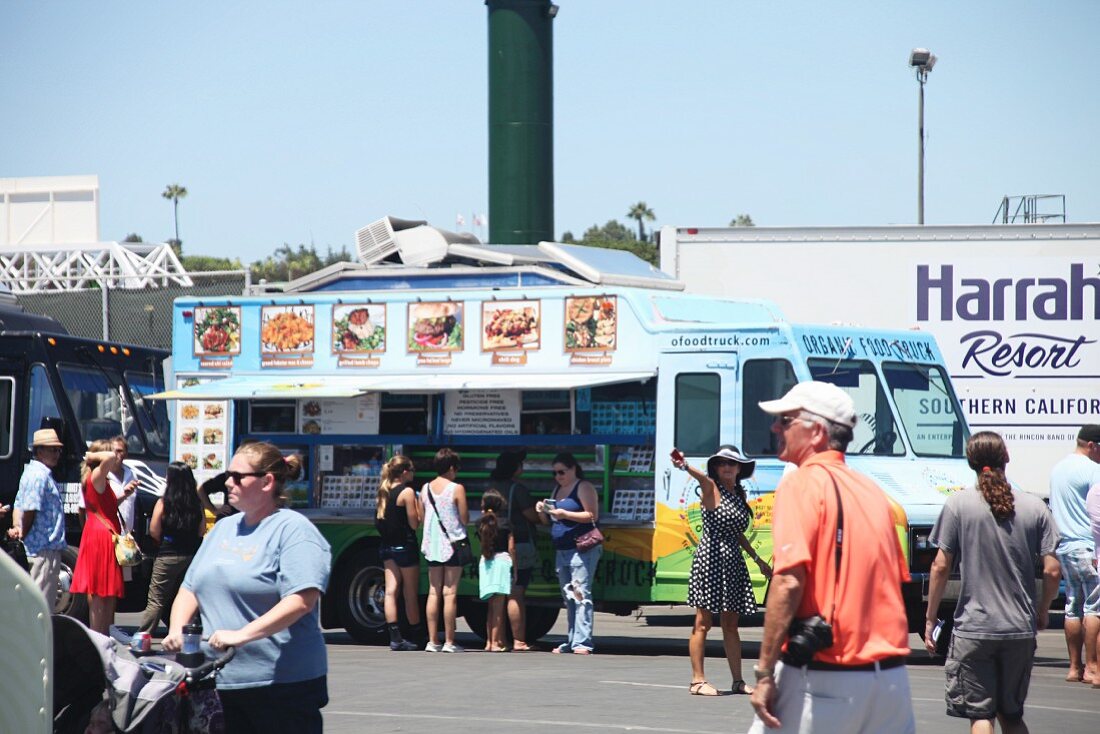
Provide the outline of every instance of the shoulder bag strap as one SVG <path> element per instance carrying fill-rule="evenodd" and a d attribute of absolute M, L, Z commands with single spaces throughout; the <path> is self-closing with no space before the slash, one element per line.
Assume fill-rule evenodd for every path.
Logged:
<path fill-rule="evenodd" d="M 833 474 L 826 467 L 821 466 L 832 482 L 837 504 L 837 521 L 835 535 L 835 564 L 834 597 L 830 623 L 835 618 L 837 599 L 839 592 L 839 578 L 841 570 L 843 547 L 844 521 L 843 505 L 837 482 Z"/>
<path fill-rule="evenodd" d="M 94 516 L 108 529 L 110 533 L 114 536 L 118 535 L 113 528 L 106 519 L 101 513 L 95 510 L 88 510 L 88 513 Z M 122 526 L 120 517 L 120 519 L 120 529 Z"/>
<path fill-rule="evenodd" d="M 430 483 L 426 483 L 424 488 L 432 505 L 436 519 L 444 535 L 449 542 L 451 540 L 445 526 L 442 522 Z"/>

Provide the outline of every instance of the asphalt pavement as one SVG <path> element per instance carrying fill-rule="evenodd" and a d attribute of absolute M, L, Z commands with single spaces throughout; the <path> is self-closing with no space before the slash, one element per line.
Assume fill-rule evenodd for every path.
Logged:
<path fill-rule="evenodd" d="M 357 645 L 341 630 L 327 631 L 330 704 L 324 709 L 325 729 L 329 733 L 447 732 L 451 734 L 529 733 L 571 730 L 580 731 L 693 732 L 713 734 L 747 731 L 753 715 L 747 695 L 690 696 L 687 689 L 690 678 L 687 644 L 692 616 L 686 607 L 646 607 L 641 615 L 625 617 L 597 614 L 595 626 L 597 653 L 591 656 L 550 655 L 551 644 L 564 639 L 564 616 L 541 644 L 543 651 L 519 653 L 489 653 L 479 650 L 482 644 L 459 619 L 458 642 L 468 648 L 466 654 L 392 653 L 388 648 Z M 1064 639 L 1060 628 L 1041 632 L 1025 717 L 1032 733 L 1093 734 L 1100 730 L 1100 689 L 1064 682 L 1067 666 Z M 958 734 L 969 730 L 966 722 L 945 716 L 943 666 L 929 657 L 914 634 L 908 668 L 918 732 Z M 728 692 L 732 680 L 722 652 L 720 629 L 713 629 L 708 640 L 707 676 L 715 686 Z M 760 627 L 743 628 L 744 675 L 751 680 L 751 667 L 759 653 Z M 119 615 L 120 625 L 136 624 L 137 615 Z"/>

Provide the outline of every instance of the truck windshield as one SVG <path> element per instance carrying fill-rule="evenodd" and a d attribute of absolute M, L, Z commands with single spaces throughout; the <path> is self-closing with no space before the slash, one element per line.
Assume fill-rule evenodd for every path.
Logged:
<path fill-rule="evenodd" d="M 110 439 L 121 434 L 125 437 L 131 454 L 142 455 L 147 454 L 141 433 L 126 397 L 126 392 L 120 375 L 114 370 L 98 367 L 94 368 L 74 365 L 58 364 L 58 371 L 81 434 L 86 444 L 101 439 Z"/>
<path fill-rule="evenodd" d="M 897 406 L 900 419 L 908 435 L 914 452 L 921 456 L 963 458 L 969 431 L 960 417 L 959 407 L 950 383 L 940 366 L 906 363 L 883 363 L 882 368 L 885 380 Z"/>
<path fill-rule="evenodd" d="M 864 360 L 809 359 L 808 365 L 814 380 L 832 383 L 846 392 L 852 397 L 859 420 L 853 432 L 853 439 L 846 450 L 848 454 L 900 455 L 904 454 L 904 446 L 900 439 L 891 406 L 872 363 Z"/>
<path fill-rule="evenodd" d="M 168 455 L 170 428 L 166 401 L 156 400 L 145 400 L 147 396 L 164 390 L 164 382 L 150 373 L 127 371 L 125 375 L 136 409 L 137 418 L 140 423 L 152 454 L 164 457 Z"/>

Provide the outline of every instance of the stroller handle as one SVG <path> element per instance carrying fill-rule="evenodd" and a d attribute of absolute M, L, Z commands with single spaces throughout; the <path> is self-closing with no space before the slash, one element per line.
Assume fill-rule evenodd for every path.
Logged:
<path fill-rule="evenodd" d="M 236 653 L 236 648 L 229 645 L 221 655 L 213 660 L 208 661 L 195 668 L 188 669 L 187 674 L 187 683 L 193 684 L 204 679 L 213 671 L 219 670 L 229 663 L 234 657 Z"/>

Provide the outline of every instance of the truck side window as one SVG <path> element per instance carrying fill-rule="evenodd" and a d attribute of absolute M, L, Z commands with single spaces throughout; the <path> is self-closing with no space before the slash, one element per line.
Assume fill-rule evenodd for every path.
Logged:
<path fill-rule="evenodd" d="M 676 447 L 689 456 L 708 456 L 719 446 L 721 395 L 721 377 L 716 373 L 684 373 L 676 376 L 675 387 L 675 421 L 674 442 Z"/>
<path fill-rule="evenodd" d="M 774 417 L 759 409 L 758 402 L 775 399 L 785 394 L 797 381 L 791 364 L 785 359 L 757 359 L 744 362 L 742 374 L 743 393 L 742 410 L 742 451 L 751 456 L 774 456 L 777 452 L 776 436 L 770 431 Z"/>
<path fill-rule="evenodd" d="M 294 400 L 268 400 L 266 401 L 249 401 L 249 427 L 251 433 L 294 433 L 296 429 L 297 406 Z"/>
<path fill-rule="evenodd" d="M 62 417 L 61 413 L 50 385 L 47 372 L 42 365 L 32 365 L 30 376 L 26 446 L 30 446 L 33 440 L 33 433 L 40 428 L 42 419 L 46 417 L 58 418 Z"/>
<path fill-rule="evenodd" d="M 14 418 L 13 401 L 15 379 L 10 377 L 0 377 L 0 458 L 4 459 L 11 458 L 13 451 L 12 439 Z"/>

